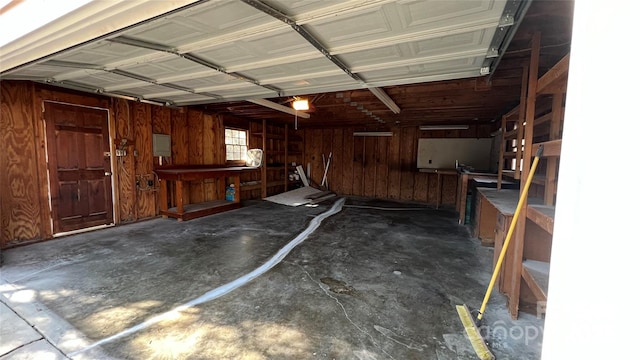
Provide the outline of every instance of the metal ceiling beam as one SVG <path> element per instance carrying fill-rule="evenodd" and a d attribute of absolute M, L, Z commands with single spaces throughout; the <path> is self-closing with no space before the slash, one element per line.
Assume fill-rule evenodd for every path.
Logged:
<path fill-rule="evenodd" d="M 305 39 L 310 44 L 348 75 L 355 80 L 359 82 L 363 85 L 365 85 L 365 81 L 360 77 L 354 73 L 337 57 L 332 55 L 329 50 L 314 37 L 302 26 L 296 23 L 296 21 L 287 15 L 265 3 L 259 0 L 241 0 L 246 4 L 275 18 L 283 22 L 288 25 Z"/>
<path fill-rule="evenodd" d="M 192 53 L 179 53 L 176 49 L 162 45 L 135 39 L 123 36 L 119 36 L 114 38 L 108 39 L 108 41 L 121 44 L 172 54 L 185 59 L 196 63 L 237 79 L 257 85 L 280 94 L 281 90 L 273 86 L 266 84 L 262 84 L 256 80 L 234 72 L 229 72 L 223 67 L 206 60 Z"/>
<path fill-rule="evenodd" d="M 33 80 L 33 81 L 44 84 L 54 85 L 72 90 L 80 91 L 85 92 L 90 92 L 102 95 L 111 97 L 122 98 L 128 100 L 151 104 L 161 106 L 170 106 L 173 105 L 169 102 L 164 100 L 160 101 L 149 100 L 133 95 L 126 94 L 122 94 L 111 92 L 104 91 L 102 88 L 98 88 L 84 84 L 71 81 L 37 80 Z"/>
<path fill-rule="evenodd" d="M 366 81 L 357 74 L 353 72 L 349 68 L 339 57 L 332 55 L 330 51 L 308 31 L 301 25 L 297 24 L 294 19 L 260 0 L 241 0 L 246 4 L 275 18 L 287 24 L 329 60 L 350 77 L 365 87 L 368 87 L 372 92 L 377 97 L 394 113 L 399 113 L 400 109 L 382 90 L 367 86 Z"/>
<path fill-rule="evenodd" d="M 98 65 L 82 63 L 79 63 L 64 61 L 51 60 L 46 62 L 47 65 L 82 69 L 98 70 L 104 72 L 113 74 L 151 84 L 161 86 L 188 93 L 196 94 L 194 90 L 174 84 L 168 83 L 159 83 L 152 79 L 147 77 L 122 70 L 116 69 L 111 70 L 102 68 Z M 76 82 L 68 81 L 61 81 L 49 80 L 48 83 L 61 85 L 62 84 L 71 84 L 76 87 L 83 87 L 87 90 L 99 93 L 110 93 L 104 89 L 91 86 Z M 197 93 L 198 94 L 216 99 L 222 98 L 218 94 L 204 93 Z"/>
<path fill-rule="evenodd" d="M 502 17 L 491 44 L 489 52 L 481 70 L 485 72 L 489 75 L 487 81 L 490 81 L 495 71 L 506 51 L 532 2 L 532 0 L 519 0 L 517 1 L 509 1 L 506 5 Z"/>

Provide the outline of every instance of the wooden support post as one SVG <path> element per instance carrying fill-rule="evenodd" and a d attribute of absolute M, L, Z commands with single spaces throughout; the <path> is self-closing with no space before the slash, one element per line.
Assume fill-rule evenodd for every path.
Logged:
<path fill-rule="evenodd" d="M 289 142 L 289 133 L 288 124 L 285 124 L 284 131 L 285 131 L 284 138 L 285 136 L 284 145 L 284 192 L 288 191 L 289 179 L 288 180 L 289 170 L 289 158 L 288 154 Z"/>
<path fill-rule="evenodd" d="M 464 226 L 466 215 L 466 205 L 468 185 L 469 175 L 465 173 L 459 175 L 459 196 L 460 196 L 458 209 L 459 213 L 459 224 Z"/>
<path fill-rule="evenodd" d="M 525 116 L 526 125 L 524 135 L 524 141 L 523 162 L 521 178 L 521 192 L 529 173 L 532 154 L 532 147 L 534 128 L 535 108 L 540 49 L 540 32 L 536 32 L 533 37 L 531 44 L 531 57 L 529 69 L 529 79 L 527 89 Z M 508 305 L 511 316 L 515 319 L 518 315 L 523 256 L 524 250 L 524 239 L 526 220 L 526 216 L 522 216 L 517 221 L 516 228 L 509 258 L 510 264 L 510 271 L 504 275 L 508 276 L 507 287 Z M 527 206 L 526 198 L 521 206 L 526 212 Z"/>
<path fill-rule="evenodd" d="M 505 139 L 507 128 L 507 117 L 503 115 L 502 117 L 501 128 L 500 154 L 499 159 L 498 169 L 497 188 L 498 190 L 501 189 L 504 164 L 504 157 L 506 149 L 506 139 Z"/>
<path fill-rule="evenodd" d="M 553 205 L 555 202 L 555 196 L 557 185 L 557 175 L 559 158 L 554 156 L 547 158 L 547 164 L 544 195 L 544 205 Z M 556 140 L 561 138 L 561 133 L 560 135 L 562 119 L 564 111 L 563 106 L 563 99 L 564 97 L 562 93 L 557 93 L 553 95 L 552 105 L 551 122 L 550 127 L 549 140 Z"/>
<path fill-rule="evenodd" d="M 176 181 L 176 205 L 177 213 L 181 215 L 184 211 L 184 196 L 183 185 L 183 181 Z"/>
<path fill-rule="evenodd" d="M 236 203 L 240 203 L 240 175 L 237 175 L 232 178 L 233 180 L 234 187 L 235 191 L 234 194 L 234 198 L 233 202 Z"/>
<path fill-rule="evenodd" d="M 520 109 L 518 117 L 517 129 L 516 148 L 516 168 L 514 174 L 514 179 L 519 179 L 523 178 L 526 179 L 526 177 L 521 177 L 521 167 L 523 156 L 523 146 L 522 142 L 524 137 L 524 125 L 527 106 L 527 95 L 529 80 L 528 82 L 529 70 L 529 66 L 523 66 L 522 83 L 520 101 Z"/>
<path fill-rule="evenodd" d="M 217 193 L 218 191 L 218 199 L 225 199 L 226 197 L 226 179 L 223 177 L 221 177 L 216 179 L 217 186 L 218 188 Z M 236 189 L 236 191 L 239 191 L 239 189 Z"/>
<path fill-rule="evenodd" d="M 263 119 L 262 124 L 262 139 L 263 161 L 261 167 L 261 197 L 266 199 L 267 195 L 267 158 L 268 160 L 267 151 L 267 126 L 266 120 Z"/>

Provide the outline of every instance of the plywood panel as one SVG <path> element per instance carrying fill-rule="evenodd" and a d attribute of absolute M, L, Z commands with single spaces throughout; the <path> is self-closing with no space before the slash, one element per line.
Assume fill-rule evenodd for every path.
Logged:
<path fill-rule="evenodd" d="M 325 168 L 324 164 L 328 161 L 329 154 L 332 153 L 333 149 L 332 145 L 333 139 L 332 140 L 333 134 L 333 130 L 329 129 L 324 129 L 322 132 L 322 149 L 321 160 L 324 154 L 324 162 L 321 162 L 322 167 L 320 177 L 321 182 L 324 175 Z M 331 164 L 327 174 L 327 180 L 331 185 L 337 181 L 336 174 L 333 170 Z"/>
<path fill-rule="evenodd" d="M 363 179 L 363 167 L 364 161 L 365 141 L 364 137 L 356 136 L 358 137 L 353 137 L 353 161 L 352 165 L 353 171 L 353 195 L 362 196 L 364 192 Z"/>
<path fill-rule="evenodd" d="M 39 195 L 42 184 L 38 184 L 38 171 L 36 161 L 37 155 L 34 136 L 34 114 L 31 100 L 32 92 L 28 85 L 2 81 L 0 85 L 1 102 L 0 107 L 0 141 L 3 145 L 0 154 L 0 216 L 0 244 L 3 248 L 8 245 L 38 239 L 42 237 L 41 206 Z"/>
<path fill-rule="evenodd" d="M 148 218 L 156 215 L 156 209 L 155 192 L 143 190 L 148 187 L 144 182 L 153 179 L 152 135 L 151 105 L 135 102 L 130 104 L 132 108 L 132 113 L 134 126 L 135 142 L 135 148 L 138 154 L 135 158 L 135 173 L 140 184 L 138 187 L 136 204 L 138 219 Z"/>
<path fill-rule="evenodd" d="M 214 117 L 209 114 L 204 114 L 202 119 L 203 121 L 203 145 L 202 164 L 216 164 L 214 148 L 216 144 L 215 138 Z M 203 185 L 203 191 L 204 201 L 216 200 L 216 189 L 217 179 L 205 179 Z"/>
<path fill-rule="evenodd" d="M 331 176 L 331 190 L 339 194 L 344 194 L 343 179 L 345 175 L 343 171 L 344 154 L 343 147 L 343 129 L 334 129 L 332 132 L 332 150 L 333 148 L 332 161 L 330 166 Z"/>
<path fill-rule="evenodd" d="M 388 187 L 388 197 L 392 199 L 399 199 L 400 197 L 401 164 L 400 159 L 400 152 L 401 134 L 399 130 L 396 130 L 391 138 L 389 145 L 388 158 L 388 172 L 389 176 Z"/>
<path fill-rule="evenodd" d="M 187 113 L 188 112 L 174 109 L 172 112 L 171 120 L 172 142 L 172 160 L 175 165 L 183 165 L 188 164 L 189 158 L 189 141 L 188 130 Z"/>
<path fill-rule="evenodd" d="M 427 174 L 427 202 L 435 204 L 437 201 L 438 188 L 437 185 L 437 175 L 435 174 Z"/>
<path fill-rule="evenodd" d="M 458 182 L 457 179 L 457 175 L 446 175 L 442 177 L 442 193 L 441 198 L 442 204 L 449 205 L 455 205 L 456 201 L 457 191 L 457 186 Z"/>
<path fill-rule="evenodd" d="M 315 183 L 320 184 L 322 177 L 323 172 L 322 163 L 322 148 L 323 144 L 322 137 L 322 130 L 315 129 L 311 129 L 306 132 L 306 138 L 305 142 L 309 144 L 308 151 L 305 151 L 306 160 L 304 166 L 305 172 L 307 169 L 307 163 L 311 163 L 311 175 L 310 177 Z"/>
<path fill-rule="evenodd" d="M 363 174 L 363 195 L 369 197 L 375 197 L 375 192 L 377 179 L 376 172 L 377 168 L 376 165 L 375 160 L 377 149 L 377 137 L 364 137 L 364 151 Z"/>
<path fill-rule="evenodd" d="M 412 127 L 410 128 L 404 128 L 400 130 L 401 145 L 400 149 L 401 177 L 400 190 L 400 199 L 405 200 L 413 200 L 414 176 L 414 172 L 417 172 L 416 163 L 416 128 Z"/>
<path fill-rule="evenodd" d="M 51 224 L 51 213 L 49 203 L 49 192 L 47 172 L 46 136 L 44 124 L 44 119 L 41 111 L 43 107 L 43 101 L 40 97 L 36 87 L 33 83 L 27 85 L 31 94 L 31 101 L 33 112 L 33 118 L 32 125 L 34 130 L 36 158 L 37 164 L 37 182 L 39 189 L 39 195 L 41 219 L 41 230 L 40 239 L 49 239 L 53 237 L 53 230 Z"/>
<path fill-rule="evenodd" d="M 414 183 L 413 200 L 418 201 L 427 202 L 428 196 L 428 174 L 424 173 L 416 172 L 414 175 Z"/>
<path fill-rule="evenodd" d="M 388 157 L 389 145 L 391 141 L 389 137 L 380 137 L 376 139 L 375 163 L 376 171 L 376 178 L 375 197 L 380 198 L 387 198 L 388 188 Z"/>
<path fill-rule="evenodd" d="M 131 115 L 130 102 L 123 99 L 113 99 L 113 114 L 115 123 L 116 135 L 116 146 L 121 148 L 127 150 L 127 155 L 122 157 L 117 157 L 115 173 L 118 178 L 118 188 L 115 195 L 118 197 L 120 221 L 128 222 L 137 220 L 137 193 L 135 185 L 135 175 L 134 140 L 134 124 L 132 124 Z M 124 139 L 128 140 L 126 145 L 121 145 Z"/>
<path fill-rule="evenodd" d="M 188 164 L 189 158 L 189 141 L 188 130 L 187 111 L 183 109 L 173 109 L 171 117 L 171 126 L 172 134 L 171 138 L 172 144 L 172 163 L 175 165 L 183 165 Z M 183 193 L 184 203 L 186 204 L 190 203 L 189 198 L 188 184 L 185 184 Z M 174 189 L 172 187 L 171 191 L 170 202 L 175 205 Z"/>
<path fill-rule="evenodd" d="M 204 157 L 203 156 L 203 134 L 204 126 L 203 115 L 201 112 L 189 109 L 187 117 L 188 125 L 189 151 L 188 164 L 203 164 Z M 190 203 L 196 203 L 203 202 L 205 197 L 204 194 L 204 181 L 194 181 L 189 183 L 189 193 Z"/>
<path fill-rule="evenodd" d="M 342 169 L 343 176 L 341 180 L 342 182 L 342 190 L 345 195 L 353 195 L 353 161 L 354 153 L 353 132 L 353 128 L 346 128 L 343 132 L 342 144 L 343 144 L 341 153 L 342 157 Z"/>

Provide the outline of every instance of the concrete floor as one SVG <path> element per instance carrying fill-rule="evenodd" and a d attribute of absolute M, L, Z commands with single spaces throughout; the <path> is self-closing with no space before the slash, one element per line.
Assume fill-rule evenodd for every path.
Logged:
<path fill-rule="evenodd" d="M 192 306 L 174 309 L 254 270 L 273 256 L 307 227 L 311 219 L 328 210 L 332 203 L 324 203 L 317 207 L 289 207 L 262 201 L 251 202 L 241 209 L 185 222 L 168 219 L 158 219 L 86 233 L 4 251 L 4 264 L 1 270 L 0 297 L 2 313 L 0 359 L 110 359 L 476 359 L 454 307 L 463 303 L 478 309 L 490 277 L 493 248 L 481 247 L 478 240 L 470 239 L 467 228 L 457 225 L 456 213 L 448 210 L 396 210 L 422 205 L 348 197 L 342 211 L 325 219 L 317 230 L 269 271 L 223 296 Z M 508 316 L 504 297 L 494 292 L 485 316 L 488 341 L 497 359 L 536 359 L 540 358 L 543 320 L 524 313 L 514 322 Z"/>

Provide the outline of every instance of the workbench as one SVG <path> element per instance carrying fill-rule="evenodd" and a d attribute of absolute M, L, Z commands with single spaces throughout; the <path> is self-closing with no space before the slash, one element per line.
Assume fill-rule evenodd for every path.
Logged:
<path fill-rule="evenodd" d="M 437 210 L 440 206 L 442 201 L 442 189 L 443 185 L 442 176 L 453 175 L 457 176 L 459 172 L 455 169 L 435 168 L 419 168 L 419 172 L 437 174 L 437 184 L 436 207 Z"/>
<path fill-rule="evenodd" d="M 173 217 L 180 221 L 192 219 L 238 208 L 240 207 L 240 175 L 246 171 L 254 171 L 259 169 L 255 167 L 245 167 L 241 166 L 231 167 L 207 165 L 182 165 L 168 167 L 158 168 L 154 170 L 159 179 L 160 187 L 159 197 L 160 205 L 160 214 L 164 217 Z M 236 190 L 233 201 L 228 201 L 224 199 L 215 200 L 191 204 L 185 204 L 184 188 L 184 184 L 191 181 L 200 181 L 214 178 L 230 179 L 230 183 L 234 184 Z M 176 206 L 168 209 L 168 182 L 175 182 L 175 190 Z M 227 181 L 220 181 L 221 193 L 224 194 L 224 188 Z"/>

